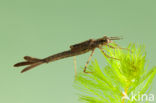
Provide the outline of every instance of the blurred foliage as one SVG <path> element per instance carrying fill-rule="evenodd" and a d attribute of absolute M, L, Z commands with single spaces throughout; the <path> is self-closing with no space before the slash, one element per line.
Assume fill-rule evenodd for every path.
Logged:
<path fill-rule="evenodd" d="M 151 84 L 153 80 L 156 73 L 156 67 L 149 69 L 148 66 L 146 59 L 146 55 L 145 48 L 144 46 L 137 46 L 134 44 L 129 44 L 128 49 L 132 51 L 131 52 L 127 50 L 121 49 L 113 49 L 108 47 L 104 47 L 103 49 L 109 56 L 114 57 L 120 59 L 118 60 L 114 59 L 105 57 L 105 54 L 104 56 L 106 59 L 107 63 L 104 63 L 103 68 L 100 67 L 97 60 L 92 61 L 90 66 L 88 66 L 87 71 L 90 71 L 94 73 L 85 74 L 82 69 L 78 72 L 77 77 L 74 83 L 74 87 L 78 90 L 78 94 L 80 99 L 80 101 L 87 103 L 139 103 L 142 101 L 134 100 L 132 102 L 132 92 L 136 94 L 136 98 L 138 99 L 140 95 L 146 93 L 148 95 L 151 89 Z M 125 94 L 129 97 L 130 100 L 126 99 L 122 99 Z M 116 45 L 112 44 L 110 45 L 114 46 Z"/>

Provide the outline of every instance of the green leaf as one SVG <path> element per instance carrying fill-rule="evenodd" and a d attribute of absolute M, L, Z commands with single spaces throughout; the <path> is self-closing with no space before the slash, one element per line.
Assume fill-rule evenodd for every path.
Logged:
<path fill-rule="evenodd" d="M 146 62 L 146 56 L 145 47 L 143 46 L 137 46 L 134 44 L 129 44 L 128 48 L 129 50 L 124 49 L 120 49 L 117 47 L 115 47 L 119 49 L 111 49 L 107 47 L 104 47 L 105 52 L 110 56 L 118 59 L 120 60 L 109 58 L 104 55 L 107 61 L 107 65 L 105 63 L 101 69 L 99 65 L 97 60 L 92 61 L 90 65 L 87 67 L 88 71 L 92 71 L 93 73 L 86 74 L 86 73 L 81 72 L 83 68 L 81 68 L 79 72 L 78 70 L 78 75 L 74 83 L 74 87 L 79 91 L 79 97 L 80 101 L 87 103 L 136 103 L 140 103 L 140 101 L 137 101 L 133 100 L 133 101 L 125 99 L 125 100 L 122 99 L 123 95 L 123 92 L 126 93 L 129 98 L 132 99 L 132 93 L 136 93 L 136 97 L 141 95 L 145 93 L 149 94 L 149 93 L 151 89 L 151 84 L 156 74 L 156 66 L 151 69 L 146 69 L 148 68 L 148 64 Z M 112 44 L 110 45 L 114 46 L 116 45 Z M 149 101 L 144 101 L 147 102 Z"/>

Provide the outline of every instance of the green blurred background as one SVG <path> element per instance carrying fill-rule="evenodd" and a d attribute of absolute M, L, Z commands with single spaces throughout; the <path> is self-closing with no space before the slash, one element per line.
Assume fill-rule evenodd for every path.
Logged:
<path fill-rule="evenodd" d="M 23 60 L 22 57 L 27 55 L 34 57 L 43 58 L 56 53 L 69 49 L 69 46 L 76 43 L 92 38 L 97 38 L 101 37 L 105 35 L 110 36 L 123 36 L 125 39 L 115 42 L 125 48 L 130 42 L 138 44 L 143 44 L 146 46 L 147 56 L 147 61 L 150 67 L 155 66 L 156 54 L 155 56 L 156 48 L 155 44 L 156 26 L 156 5 L 155 7 L 156 1 L 154 0 L 0 0 L 0 62 L 0 103 L 79 103 L 75 90 L 72 86 L 74 79 L 74 69 L 73 58 L 69 58 L 51 63 L 47 65 L 42 65 L 28 72 L 21 74 L 20 71 L 23 67 L 17 69 L 13 67 L 13 64 Z M 79 68 L 84 65 L 87 60 L 90 53 L 88 53 L 77 57 L 77 67 Z M 98 49 L 97 49 L 93 59 L 100 61 L 101 67 L 105 65 L 104 59 L 102 55 Z M 154 80 L 153 87 L 151 93 L 156 94 L 156 80 Z"/>

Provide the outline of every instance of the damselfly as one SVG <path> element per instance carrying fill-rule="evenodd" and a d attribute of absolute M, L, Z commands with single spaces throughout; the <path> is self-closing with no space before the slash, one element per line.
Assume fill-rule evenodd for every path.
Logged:
<path fill-rule="evenodd" d="M 97 39 L 93 40 L 95 39 L 90 39 L 86 41 L 73 45 L 71 45 L 69 50 L 61 52 L 45 58 L 44 59 L 40 59 L 29 57 L 31 56 L 26 56 L 24 57 L 25 61 L 21 62 L 18 63 L 13 66 L 16 67 L 24 66 L 29 65 L 20 72 L 22 73 L 31 69 L 35 67 L 44 63 L 54 62 L 54 61 L 69 57 L 80 55 L 88 52 L 91 51 L 91 53 L 88 59 L 88 60 L 85 65 L 84 70 L 85 73 L 90 73 L 86 71 L 87 65 L 89 62 L 96 48 L 98 48 L 102 51 L 105 56 L 109 58 L 115 59 L 119 60 L 117 58 L 108 56 L 104 51 L 102 47 L 105 46 L 107 46 L 111 48 L 117 48 L 111 45 L 108 44 L 113 42 L 111 41 L 114 40 L 119 40 L 122 38 L 118 37 L 110 37 L 104 36 L 104 37 Z M 120 47 L 118 47 L 121 49 L 124 49 Z"/>

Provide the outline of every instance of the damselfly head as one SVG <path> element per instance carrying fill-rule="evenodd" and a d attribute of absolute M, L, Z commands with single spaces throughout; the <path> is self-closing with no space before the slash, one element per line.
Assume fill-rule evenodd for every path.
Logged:
<path fill-rule="evenodd" d="M 110 41 L 109 37 L 105 36 L 99 39 L 101 45 L 105 45 L 107 43 L 111 43 L 111 39 Z"/>
<path fill-rule="evenodd" d="M 123 38 L 121 37 L 110 37 L 104 36 L 102 39 L 103 43 L 102 44 L 108 43 L 112 43 L 112 40 L 119 40 Z"/>
<path fill-rule="evenodd" d="M 98 40 L 98 41 L 100 45 L 104 45 L 108 43 L 112 43 L 112 40 L 119 40 L 123 38 L 119 37 L 109 37 L 105 36 L 99 39 Z"/>

